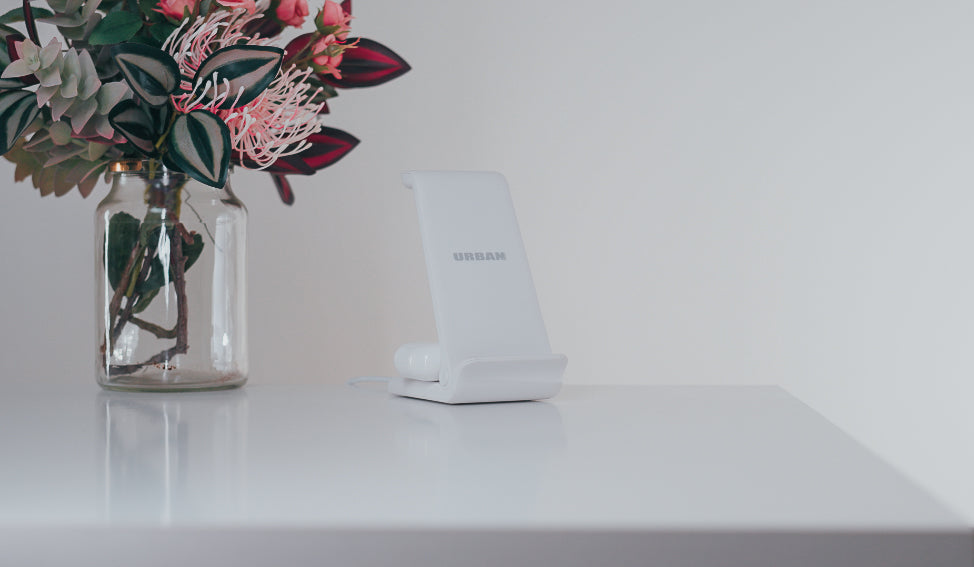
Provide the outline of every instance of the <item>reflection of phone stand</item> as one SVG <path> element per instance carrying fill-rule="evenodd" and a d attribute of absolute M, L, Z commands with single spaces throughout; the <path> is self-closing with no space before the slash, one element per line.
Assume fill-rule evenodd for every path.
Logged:
<path fill-rule="evenodd" d="M 439 345 L 404 345 L 396 354 L 396 367 L 403 377 L 391 380 L 389 391 L 395 394 L 449 403 L 534 400 L 552 397 L 559 391 L 567 359 L 564 355 L 552 354 L 506 181 L 501 174 L 488 172 L 427 172 L 404 173 L 403 181 L 415 194 L 438 337 Z"/>

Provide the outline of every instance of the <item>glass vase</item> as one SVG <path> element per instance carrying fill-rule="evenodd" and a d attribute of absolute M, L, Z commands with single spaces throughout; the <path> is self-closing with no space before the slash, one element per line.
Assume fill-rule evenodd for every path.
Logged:
<path fill-rule="evenodd" d="M 156 161 L 128 161 L 111 164 L 110 172 L 112 188 L 96 209 L 96 279 L 97 381 L 103 388 L 114 390 L 155 391 L 184 391 L 226 389 L 242 385 L 247 380 L 246 245 L 247 211 L 228 186 L 214 188 L 201 183 L 180 172 L 169 170 Z"/>

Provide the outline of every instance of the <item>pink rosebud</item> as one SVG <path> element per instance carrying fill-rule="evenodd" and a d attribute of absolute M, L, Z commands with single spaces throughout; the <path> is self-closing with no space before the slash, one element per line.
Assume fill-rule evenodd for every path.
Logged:
<path fill-rule="evenodd" d="M 153 10 L 161 13 L 167 17 L 178 20 L 183 19 L 186 9 L 192 14 L 196 12 L 198 0 L 159 0 L 157 7 Z"/>
<path fill-rule="evenodd" d="M 303 25 L 305 17 L 309 15 L 309 8 L 306 0 L 280 0 L 275 13 L 277 17 L 283 24 L 295 27 L 299 27 Z"/>
<path fill-rule="evenodd" d="M 315 22 L 316 26 L 321 33 L 333 34 L 339 39 L 344 40 L 349 31 L 351 16 L 346 13 L 339 4 L 331 0 L 326 0 L 324 6 L 317 16 Z"/>
<path fill-rule="evenodd" d="M 218 4 L 228 8 L 234 9 L 243 8 L 247 10 L 248 14 L 252 14 L 256 12 L 256 7 L 255 0 L 216 0 Z"/>
<path fill-rule="evenodd" d="M 326 71 L 321 71 L 323 75 L 331 74 L 338 79 L 342 79 L 339 67 L 343 58 L 343 54 L 339 53 L 338 55 L 330 56 L 323 56 L 315 58 L 314 60 L 316 64 L 326 67 Z"/>
<path fill-rule="evenodd" d="M 329 47 L 336 43 L 338 39 L 333 35 L 329 35 L 320 39 L 312 46 L 312 53 L 317 54 L 312 61 L 316 65 L 327 69 L 323 73 L 330 73 L 337 78 L 341 78 L 338 68 L 344 55 L 340 52 L 336 54 L 329 54 Z"/>

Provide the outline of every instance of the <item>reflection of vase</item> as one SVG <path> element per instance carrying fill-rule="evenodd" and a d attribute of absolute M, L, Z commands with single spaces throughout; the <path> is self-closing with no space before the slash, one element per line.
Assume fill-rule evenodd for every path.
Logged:
<path fill-rule="evenodd" d="M 163 396 L 104 392 L 99 397 L 99 408 L 104 421 L 104 484 L 107 520 L 131 522 L 210 521 L 236 517 L 242 514 L 247 435 L 248 402 L 245 390 L 194 396 Z"/>
<path fill-rule="evenodd" d="M 96 210 L 96 300 L 98 381 L 104 388 L 118 390 L 163 391 L 220 389 L 243 385 L 247 376 L 247 349 L 245 259 L 246 209 L 227 186 L 217 190 L 152 161 L 131 161 L 112 164 L 112 189 Z"/>

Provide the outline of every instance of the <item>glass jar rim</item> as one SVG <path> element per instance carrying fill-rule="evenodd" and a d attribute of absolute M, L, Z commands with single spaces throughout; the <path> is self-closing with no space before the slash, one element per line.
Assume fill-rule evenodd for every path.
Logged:
<path fill-rule="evenodd" d="M 106 173 L 109 175 L 122 174 L 141 174 L 141 172 L 152 171 L 157 175 L 161 173 L 169 175 L 189 176 L 185 172 L 167 167 L 161 160 L 153 158 L 123 158 L 109 162 Z M 229 169 L 231 174 L 234 169 L 232 162 Z M 155 168 L 151 167 L 154 162 L 156 164 Z"/>
<path fill-rule="evenodd" d="M 123 159 L 115 160 L 109 163 L 108 171 L 112 173 L 121 173 L 139 171 L 143 170 L 149 160 L 132 158 L 128 159 Z"/>
<path fill-rule="evenodd" d="M 186 175 L 180 171 L 173 170 L 165 166 L 161 160 L 150 158 L 123 158 L 117 160 L 111 161 L 108 166 L 107 173 L 111 175 L 120 174 L 139 174 L 150 171 L 159 172 L 164 172 L 169 174 Z"/>
<path fill-rule="evenodd" d="M 130 158 L 110 161 L 105 172 L 105 181 L 111 185 L 112 191 L 132 188 L 160 192 L 165 192 L 186 186 L 191 187 L 197 191 L 205 190 L 215 192 L 219 195 L 223 192 L 234 198 L 231 187 L 229 174 L 223 186 L 218 187 L 205 183 L 182 171 L 169 168 L 164 165 L 161 160 L 149 158 Z M 233 172 L 232 164 L 229 173 Z"/>

